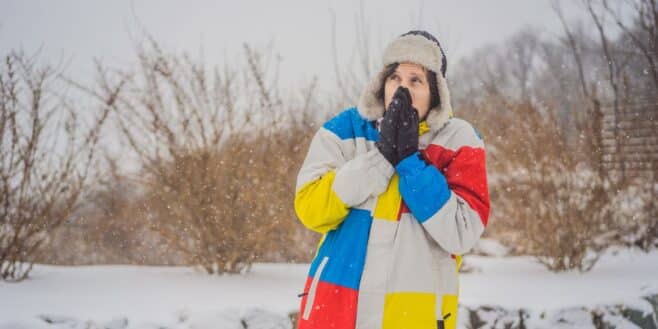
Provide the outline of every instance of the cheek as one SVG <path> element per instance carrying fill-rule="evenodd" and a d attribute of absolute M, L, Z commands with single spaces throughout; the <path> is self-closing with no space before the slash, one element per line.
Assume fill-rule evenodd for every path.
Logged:
<path fill-rule="evenodd" d="M 430 100 L 431 96 L 429 91 L 428 88 L 414 88 L 412 91 L 412 98 L 414 106 L 419 107 L 428 107 L 430 103 Z"/>
<path fill-rule="evenodd" d="M 425 113 L 429 110 L 431 96 L 429 91 L 426 87 L 424 88 L 414 88 L 412 95 L 412 102 L 414 107 L 418 109 L 419 115 L 421 117 L 423 117 Z"/>

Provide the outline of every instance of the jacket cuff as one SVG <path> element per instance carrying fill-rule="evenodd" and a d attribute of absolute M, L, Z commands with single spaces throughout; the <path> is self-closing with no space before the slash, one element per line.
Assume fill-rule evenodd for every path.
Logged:
<path fill-rule="evenodd" d="M 427 164 L 422 160 L 421 160 L 419 151 L 417 151 L 403 159 L 397 164 L 395 168 L 397 172 L 398 172 L 400 176 L 405 176 L 412 175 L 417 172 L 423 169 Z"/>

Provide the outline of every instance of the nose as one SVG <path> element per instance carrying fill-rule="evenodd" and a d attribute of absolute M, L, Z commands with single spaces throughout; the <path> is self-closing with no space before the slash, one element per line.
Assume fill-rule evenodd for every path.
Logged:
<path fill-rule="evenodd" d="M 414 94 L 412 88 L 410 88 L 408 82 L 404 81 L 397 87 L 403 87 L 408 91 L 410 98 L 411 101 L 413 101 Z"/>

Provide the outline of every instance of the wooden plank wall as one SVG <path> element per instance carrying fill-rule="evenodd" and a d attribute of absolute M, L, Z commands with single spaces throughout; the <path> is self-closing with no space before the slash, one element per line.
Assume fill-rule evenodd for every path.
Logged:
<path fill-rule="evenodd" d="M 658 99 L 651 100 L 641 100 L 621 106 L 617 117 L 612 106 L 606 106 L 603 110 L 602 134 L 603 140 L 603 168 L 611 175 L 622 179 L 642 177 L 656 179 L 658 168 Z M 615 120 L 617 124 L 617 138 L 615 138 Z"/>

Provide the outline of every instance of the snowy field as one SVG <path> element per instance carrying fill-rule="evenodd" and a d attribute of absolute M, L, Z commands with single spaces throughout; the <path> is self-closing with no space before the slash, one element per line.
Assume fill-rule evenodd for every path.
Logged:
<path fill-rule="evenodd" d="M 251 272 L 244 275 L 209 276 L 190 267 L 112 266 L 53 266 L 36 264 L 29 279 L 20 283 L 0 283 L 0 328 L 269 328 L 291 328 L 287 314 L 298 310 L 298 295 L 302 290 L 308 264 L 255 264 Z M 522 308 L 536 313 L 558 314 L 560 310 L 601 305 L 624 305 L 651 313 L 651 304 L 640 297 L 658 294 L 658 250 L 648 254 L 630 250 L 610 250 L 589 273 L 550 273 L 530 257 L 494 257 L 467 255 L 464 263 L 475 270 L 460 276 L 461 304 L 469 308 L 486 305 L 512 309 Z M 461 327 L 466 317 L 460 316 Z"/>

